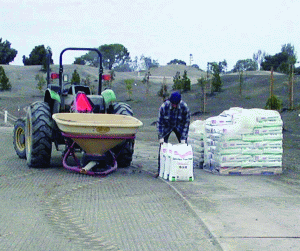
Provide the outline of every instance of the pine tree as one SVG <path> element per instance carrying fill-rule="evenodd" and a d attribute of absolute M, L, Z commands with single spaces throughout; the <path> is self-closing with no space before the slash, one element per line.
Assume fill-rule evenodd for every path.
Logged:
<path fill-rule="evenodd" d="M 172 87 L 174 91 L 175 90 L 182 90 L 182 83 L 180 73 L 181 72 L 177 71 L 175 76 L 173 78 L 173 83 L 174 83 Z"/>
<path fill-rule="evenodd" d="M 80 80 L 80 76 L 76 69 L 75 69 L 72 75 L 71 81 L 72 85 L 73 83 L 78 84 L 80 84 L 81 78 Z"/>
<path fill-rule="evenodd" d="M 187 75 L 187 71 L 185 70 L 181 81 L 182 83 L 182 85 L 183 91 L 187 91 L 191 90 L 191 82 Z"/>
<path fill-rule="evenodd" d="M 6 75 L 4 68 L 1 65 L 0 68 L 0 91 L 11 90 L 11 85 L 9 81 L 9 79 Z"/>

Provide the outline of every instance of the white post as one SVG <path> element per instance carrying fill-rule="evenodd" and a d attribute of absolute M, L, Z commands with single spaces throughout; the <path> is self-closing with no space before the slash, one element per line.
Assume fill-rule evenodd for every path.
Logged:
<path fill-rule="evenodd" d="M 4 123 L 7 123 L 7 117 L 8 113 L 5 109 L 4 114 Z"/>

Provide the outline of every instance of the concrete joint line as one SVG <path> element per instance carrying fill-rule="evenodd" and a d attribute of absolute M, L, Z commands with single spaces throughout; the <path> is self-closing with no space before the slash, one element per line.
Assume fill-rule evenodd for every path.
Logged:
<path fill-rule="evenodd" d="M 207 236 L 213 244 L 221 250 L 223 250 L 223 249 L 218 241 L 216 236 L 210 231 L 206 224 L 202 221 L 201 217 L 196 211 L 194 206 L 184 197 L 180 191 L 169 182 L 163 179 L 159 179 L 164 182 L 171 188 L 175 191 L 175 192 L 190 209 L 191 213 L 195 216 L 200 224 L 207 233 Z M 146 171 L 147 172 L 153 174 L 153 173 Z"/>

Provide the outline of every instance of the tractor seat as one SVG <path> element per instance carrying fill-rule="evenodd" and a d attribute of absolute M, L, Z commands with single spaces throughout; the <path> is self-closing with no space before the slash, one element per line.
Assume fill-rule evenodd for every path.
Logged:
<path fill-rule="evenodd" d="M 75 91 L 75 94 L 79 92 L 83 92 L 87 95 L 90 95 L 90 88 L 88 86 L 76 85 L 74 87 Z"/>
<path fill-rule="evenodd" d="M 105 105 L 103 96 L 99 95 L 89 95 L 87 96 L 88 98 L 91 102 L 93 106 L 93 112 L 96 113 L 105 113 Z"/>

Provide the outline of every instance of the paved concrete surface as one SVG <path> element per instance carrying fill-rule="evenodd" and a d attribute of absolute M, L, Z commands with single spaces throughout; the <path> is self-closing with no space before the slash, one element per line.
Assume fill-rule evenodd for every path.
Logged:
<path fill-rule="evenodd" d="M 300 227 L 299 176 L 290 172 L 279 176 L 220 176 L 211 174 L 199 169 L 194 170 L 195 182 L 170 182 L 152 177 L 157 167 L 157 143 L 137 139 L 133 163 L 130 168 L 120 169 L 104 178 L 94 177 L 69 172 L 62 167 L 60 152 L 53 151 L 51 167 L 38 169 L 28 168 L 25 161 L 18 158 L 14 151 L 12 143 L 12 128 L 0 128 L 1 145 L 0 152 L 0 223 L 0 250 L 300 250 Z"/>

